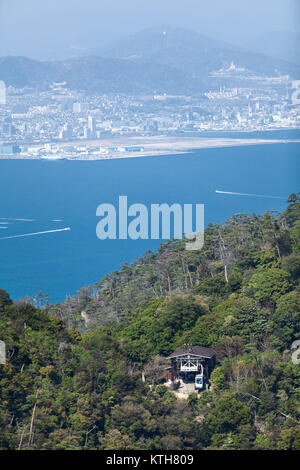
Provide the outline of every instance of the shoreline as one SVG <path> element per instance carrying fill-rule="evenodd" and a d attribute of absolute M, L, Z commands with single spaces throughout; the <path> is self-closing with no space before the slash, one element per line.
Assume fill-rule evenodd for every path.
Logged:
<path fill-rule="evenodd" d="M 103 140 L 75 141 L 58 143 L 52 144 L 59 146 L 62 151 L 52 154 L 35 156 L 26 154 L 0 155 L 0 160 L 46 160 L 50 161 L 69 160 L 92 161 L 130 158 L 149 157 L 186 154 L 199 149 L 222 148 L 245 146 L 274 144 L 295 143 L 300 143 L 300 139 L 260 139 L 250 138 L 246 139 L 242 138 L 195 138 L 191 137 L 187 138 L 176 138 L 159 136 L 150 138 L 144 137 L 118 138 Z M 92 154 L 88 153 L 69 154 L 68 151 L 63 152 L 63 147 L 69 147 L 73 145 L 99 146 L 104 150 Z M 108 147 L 122 147 L 126 146 L 137 146 L 142 147 L 142 150 L 136 151 L 112 150 Z M 46 144 L 35 144 L 30 148 L 44 148 Z"/>

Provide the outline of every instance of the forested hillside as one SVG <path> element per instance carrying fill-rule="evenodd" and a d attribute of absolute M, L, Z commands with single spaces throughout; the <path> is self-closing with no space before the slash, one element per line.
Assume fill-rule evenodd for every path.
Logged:
<path fill-rule="evenodd" d="M 291 344 L 300 337 L 300 288 L 300 197 L 292 193 L 285 212 L 256 215 L 235 214 L 223 225 L 209 225 L 205 232 L 205 243 L 202 251 L 186 251 L 183 241 L 172 241 L 162 245 L 156 253 L 149 252 L 143 257 L 104 278 L 93 286 L 82 288 L 75 297 L 66 299 L 62 304 L 48 304 L 47 296 L 39 295 L 38 299 L 13 302 L 5 291 L 0 290 L 0 339 L 6 341 L 7 363 L 0 366 L 0 449 L 277 449 L 300 449 L 300 365 L 292 361 Z M 199 399 L 192 393 L 187 400 L 179 400 L 163 384 L 166 377 L 166 355 L 187 344 L 206 346 L 216 351 L 216 366 L 211 375 L 211 389 L 201 393 Z M 145 384 L 140 378 L 143 370 L 146 378 Z"/>

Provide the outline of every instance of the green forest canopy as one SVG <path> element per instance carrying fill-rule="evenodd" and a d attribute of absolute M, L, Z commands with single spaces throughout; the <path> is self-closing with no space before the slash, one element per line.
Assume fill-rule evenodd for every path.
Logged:
<path fill-rule="evenodd" d="M 77 295 L 59 304 L 50 304 L 47 296 L 39 294 L 33 299 L 13 302 L 4 290 L 0 290 L 0 339 L 6 342 L 7 363 L 0 366 L 0 449 L 300 449 L 299 366 L 291 360 L 291 343 L 300 338 L 299 318 L 300 304 L 300 195 L 291 194 L 287 208 L 283 213 L 267 212 L 262 215 L 235 214 L 224 225 L 210 224 L 205 231 L 205 243 L 202 251 L 185 251 L 183 241 L 171 241 L 161 245 L 156 253 L 151 252 L 107 276 L 92 286 L 82 288 Z M 199 401 L 194 393 L 186 400 L 178 400 L 164 385 L 164 356 L 188 343 L 211 347 L 216 351 L 216 366 L 212 373 L 210 390 L 202 392 Z M 146 372 L 146 384 L 141 381 L 141 370 Z"/>

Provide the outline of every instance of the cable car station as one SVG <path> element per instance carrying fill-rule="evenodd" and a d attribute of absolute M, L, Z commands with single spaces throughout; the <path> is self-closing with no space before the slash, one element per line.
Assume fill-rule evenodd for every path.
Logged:
<path fill-rule="evenodd" d="M 170 385 L 174 385 L 180 386 L 180 384 L 191 393 L 193 391 L 201 391 L 209 388 L 209 378 L 215 362 L 215 352 L 210 348 L 199 346 L 189 346 L 188 348 L 177 350 L 172 353 L 168 358 L 171 362 L 168 375 L 168 381 Z"/>

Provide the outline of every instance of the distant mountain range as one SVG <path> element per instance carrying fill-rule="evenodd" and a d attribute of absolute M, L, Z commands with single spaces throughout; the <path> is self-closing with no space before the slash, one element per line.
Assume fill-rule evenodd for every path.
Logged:
<path fill-rule="evenodd" d="M 156 64 L 146 63 L 137 63 L 124 60 L 103 58 L 94 56 L 89 56 L 57 62 L 42 62 L 22 57 L 9 56 L 0 59 L 0 77 L 8 85 L 19 87 L 30 86 L 44 89 L 54 82 L 66 81 L 68 86 L 73 89 L 94 93 L 141 93 L 153 90 L 161 91 L 165 89 L 172 92 L 185 89 L 187 75 L 179 69 L 173 69 L 162 65 L 158 67 Z"/>
<path fill-rule="evenodd" d="M 272 76 L 287 74 L 294 78 L 300 78 L 300 65 L 275 57 L 257 52 L 250 52 L 244 48 L 237 48 L 233 46 L 201 35 L 195 32 L 176 28 L 156 28 L 143 31 L 107 47 L 88 51 L 86 56 L 76 58 L 63 61 L 43 62 L 22 57 L 8 56 L 0 59 L 0 78 L 10 85 L 17 87 L 31 86 L 45 88 L 54 82 L 66 81 L 69 87 L 75 89 L 93 93 L 146 93 L 151 92 L 164 93 L 196 93 L 220 85 L 210 77 L 211 72 L 227 67 L 233 62 L 240 67 L 245 68 L 261 75 Z"/>
<path fill-rule="evenodd" d="M 246 44 L 245 47 L 249 50 L 267 55 L 294 63 L 300 65 L 300 35 L 289 31 L 279 31 L 265 34 Z"/>

